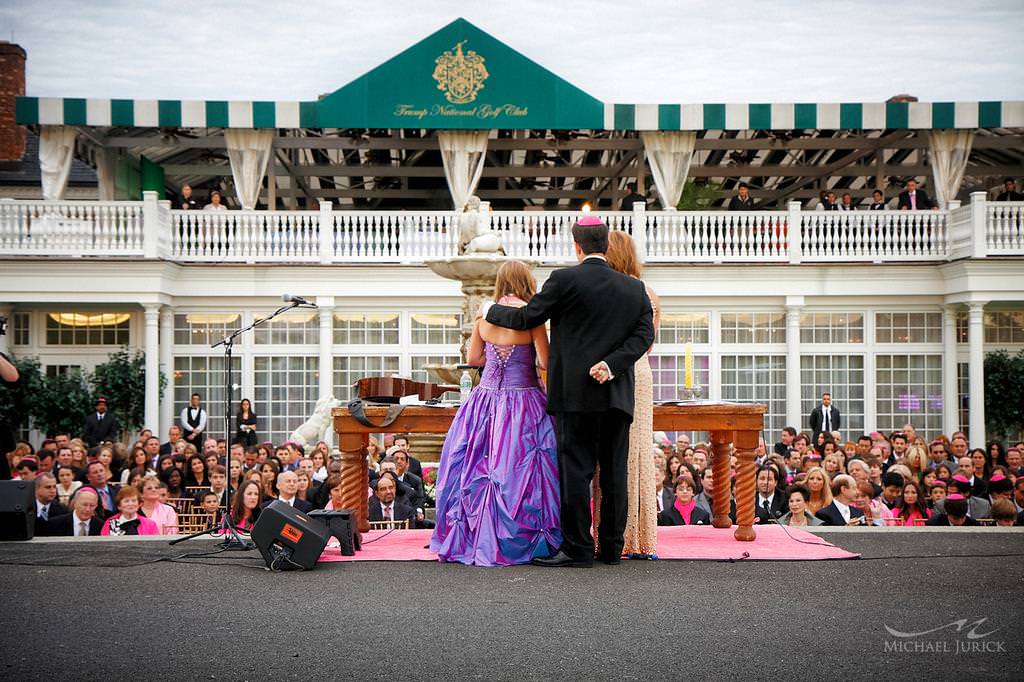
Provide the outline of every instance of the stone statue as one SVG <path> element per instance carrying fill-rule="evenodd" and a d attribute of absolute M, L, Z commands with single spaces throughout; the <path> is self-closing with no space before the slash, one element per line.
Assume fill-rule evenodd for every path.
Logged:
<path fill-rule="evenodd" d="M 331 410 L 342 405 L 332 394 L 320 398 L 317 402 L 313 413 L 309 419 L 292 432 L 289 440 L 301 445 L 307 452 L 319 441 L 323 440 L 327 430 L 332 424 Z"/>
<path fill-rule="evenodd" d="M 460 234 L 459 255 L 466 255 L 481 254 L 486 255 L 505 254 L 501 240 L 498 234 L 490 229 L 487 211 L 478 197 L 474 195 L 468 201 L 464 212 L 460 218 Z"/>

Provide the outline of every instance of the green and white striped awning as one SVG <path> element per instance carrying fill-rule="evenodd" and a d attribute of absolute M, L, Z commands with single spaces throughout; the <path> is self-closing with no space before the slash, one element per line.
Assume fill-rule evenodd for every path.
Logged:
<path fill-rule="evenodd" d="M 240 128 L 317 128 L 317 102 L 227 101 L 100 99 L 37 97 L 18 97 L 16 104 L 16 121 L 22 124 L 94 126 L 99 127 Z"/>
<path fill-rule="evenodd" d="M 842 130 L 877 129 L 962 129 L 1024 127 L 1024 102 L 983 101 L 979 102 L 894 102 L 872 103 L 701 104 L 604 104 L 604 128 L 608 130 L 779 130 L 802 129 Z"/>

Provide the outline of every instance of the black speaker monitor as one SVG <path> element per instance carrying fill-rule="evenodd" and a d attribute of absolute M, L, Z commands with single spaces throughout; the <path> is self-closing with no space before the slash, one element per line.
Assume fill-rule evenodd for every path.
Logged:
<path fill-rule="evenodd" d="M 296 510 L 286 503 L 276 500 L 261 511 L 256 523 L 251 531 L 251 538 L 257 546 L 268 566 L 273 570 L 313 569 L 331 536 L 325 525 Z"/>
<path fill-rule="evenodd" d="M 309 516 L 325 524 L 329 531 L 330 535 L 338 539 L 340 552 L 343 556 L 354 556 L 356 550 L 361 550 L 361 538 L 358 531 L 354 511 L 350 509 L 341 509 L 339 510 L 315 510 L 310 512 Z"/>
<path fill-rule="evenodd" d="M 30 540 L 34 537 L 36 513 L 34 481 L 5 480 L 0 482 L 0 540 L 7 541 L 15 540 L 20 541 Z"/>

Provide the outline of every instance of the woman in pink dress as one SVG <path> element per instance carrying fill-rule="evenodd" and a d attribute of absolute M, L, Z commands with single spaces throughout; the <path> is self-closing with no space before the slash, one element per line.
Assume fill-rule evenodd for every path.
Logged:
<path fill-rule="evenodd" d="M 161 534 L 178 534 L 178 522 L 177 513 L 173 507 L 160 501 L 166 486 L 156 476 L 147 476 L 142 483 L 142 493 L 141 514 L 158 525 Z"/>
<path fill-rule="evenodd" d="M 924 526 L 926 521 L 930 518 L 931 512 L 927 507 L 921 489 L 916 482 L 911 480 L 906 482 L 903 488 L 901 502 L 893 511 L 893 515 L 899 521 L 896 525 L 911 526 Z"/>
<path fill-rule="evenodd" d="M 130 486 L 120 489 L 115 498 L 119 513 L 108 518 L 101 529 L 101 536 L 142 535 L 160 535 L 160 530 L 156 523 L 138 513 L 141 505 L 141 496 L 138 489 Z"/>

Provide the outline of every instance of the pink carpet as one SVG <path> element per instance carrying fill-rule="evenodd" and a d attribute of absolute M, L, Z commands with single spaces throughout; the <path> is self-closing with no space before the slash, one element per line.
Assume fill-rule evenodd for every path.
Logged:
<path fill-rule="evenodd" d="M 772 525 L 756 527 L 757 539 L 752 542 L 739 542 L 733 539 L 734 529 L 718 529 L 708 526 L 680 526 L 659 528 L 657 556 L 664 560 L 770 560 L 781 561 L 804 560 L 851 559 L 860 556 L 837 547 L 821 538 L 803 530 Z M 431 530 L 403 530 L 394 532 L 374 531 L 363 535 L 363 549 L 351 557 L 341 556 L 336 541 L 332 540 L 319 560 L 325 562 L 348 561 L 437 561 L 436 557 L 426 546 L 430 541 Z"/>

